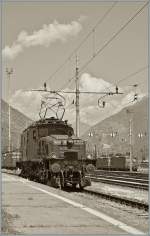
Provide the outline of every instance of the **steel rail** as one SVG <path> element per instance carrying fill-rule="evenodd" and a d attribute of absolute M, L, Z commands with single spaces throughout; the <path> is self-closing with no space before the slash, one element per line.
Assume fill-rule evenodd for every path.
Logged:
<path fill-rule="evenodd" d="M 119 171 L 103 170 L 95 170 L 94 175 L 103 175 L 103 176 L 107 175 L 120 176 L 125 177 L 129 178 L 127 177 L 132 178 L 130 177 L 136 178 L 149 179 L 149 175 L 147 173 L 133 172 L 123 171 Z"/>
<path fill-rule="evenodd" d="M 125 175 L 124 177 L 124 173 L 121 177 L 119 171 L 118 174 L 113 172 L 99 172 L 99 174 L 96 170 L 95 172 L 91 174 L 87 174 L 87 176 L 89 176 L 93 182 L 102 182 L 104 183 L 117 185 L 129 187 L 142 189 L 147 190 L 149 189 L 149 181 L 148 176 L 148 174 L 146 179 L 144 175 L 143 178 L 141 176 L 135 175 L 136 176 L 130 175 Z"/>
<path fill-rule="evenodd" d="M 141 209 L 145 209 L 143 210 L 148 211 L 149 209 L 149 204 L 147 203 L 141 202 L 137 200 L 132 200 L 121 197 L 120 196 L 110 195 L 110 193 L 108 194 L 100 192 L 87 189 L 84 189 L 83 191 L 84 193 L 94 195 L 98 197 L 104 198 L 108 200 L 114 201 L 118 203 L 124 204 L 130 206 Z"/>
<path fill-rule="evenodd" d="M 133 182 L 144 183 L 148 184 L 148 179 L 144 179 L 140 178 L 142 179 L 136 178 L 123 176 L 119 176 L 107 175 L 106 178 L 110 179 L 119 180 Z M 98 175 L 93 175 L 92 174 L 88 175 L 91 177 L 102 178 L 106 176 L 100 174 Z"/>
<path fill-rule="evenodd" d="M 111 179 L 106 178 L 90 177 L 93 182 L 102 182 L 104 183 L 117 185 L 129 187 L 141 189 L 147 190 L 149 189 L 149 185 L 148 184 L 140 183 L 133 182 L 127 181 L 123 181 Z"/>

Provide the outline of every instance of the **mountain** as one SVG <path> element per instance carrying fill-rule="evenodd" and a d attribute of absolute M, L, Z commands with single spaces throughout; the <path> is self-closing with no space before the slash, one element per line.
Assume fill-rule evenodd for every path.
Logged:
<path fill-rule="evenodd" d="M 80 136 L 82 136 L 88 129 L 89 131 L 90 126 L 87 124 L 83 122 L 80 122 Z M 76 125 L 74 122 L 72 125 L 73 128 L 75 133 L 76 133 Z"/>
<path fill-rule="evenodd" d="M 12 149 L 14 149 L 19 148 L 20 142 L 20 135 L 25 128 L 32 122 L 32 120 L 28 118 L 28 117 L 12 107 L 10 107 L 10 121 L 11 139 L 11 143 Z M 2 128 L 1 143 L 2 152 L 4 152 L 8 150 L 9 142 L 8 136 L 9 132 L 9 127 L 8 104 L 3 100 L 1 100 L 1 124 Z"/>
<path fill-rule="evenodd" d="M 87 140 L 87 149 L 90 153 L 93 152 L 97 152 L 98 155 L 114 153 L 121 153 L 128 154 L 130 149 L 129 142 L 130 138 L 129 135 L 130 121 L 131 119 L 132 141 L 132 147 L 133 155 L 140 160 L 148 158 L 148 98 L 144 97 L 142 100 L 133 105 L 123 109 L 118 113 L 109 117 L 90 128 L 82 137 L 83 139 Z M 91 134 L 91 136 L 88 135 Z"/>

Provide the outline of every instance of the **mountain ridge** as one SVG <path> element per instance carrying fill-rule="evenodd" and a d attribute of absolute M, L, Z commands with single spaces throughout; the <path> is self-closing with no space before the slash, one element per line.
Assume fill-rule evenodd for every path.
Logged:
<path fill-rule="evenodd" d="M 11 141 L 11 145 L 12 149 L 16 149 L 19 148 L 20 144 L 20 136 L 23 130 L 32 122 L 33 122 L 31 119 L 19 111 L 15 108 L 11 106 L 10 107 L 10 121 Z M 9 141 L 8 137 L 9 131 L 9 116 L 8 111 L 9 107 L 7 102 L 2 99 L 1 100 L 1 114 L 2 136 L 1 134 L 2 139 L 1 142 L 2 152 L 4 152 L 8 150 Z"/>

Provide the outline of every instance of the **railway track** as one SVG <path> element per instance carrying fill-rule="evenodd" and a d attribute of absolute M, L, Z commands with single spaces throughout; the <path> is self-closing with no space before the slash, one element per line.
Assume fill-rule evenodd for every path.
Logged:
<path fill-rule="evenodd" d="M 98 197 L 100 197 L 108 200 L 117 202 L 118 203 L 134 207 L 135 208 L 144 209 L 142 210 L 148 211 L 149 209 L 149 205 L 148 203 L 140 202 L 141 201 L 127 199 L 120 196 L 118 196 L 107 194 L 101 192 L 97 192 L 92 190 L 86 189 L 84 189 L 83 192 L 87 194 L 94 195 Z"/>
<path fill-rule="evenodd" d="M 129 187 L 142 189 L 147 190 L 148 190 L 149 186 L 148 174 L 135 173 L 123 172 L 103 171 L 96 171 L 92 174 L 88 174 L 92 181 L 97 182 L 101 182 L 105 183 L 112 184 Z"/>
<path fill-rule="evenodd" d="M 113 171 L 109 170 L 111 171 L 107 170 L 95 170 L 94 174 L 98 175 L 99 174 L 108 175 L 108 173 L 114 176 L 118 176 L 131 177 L 137 178 L 148 179 L 148 173 L 135 172 L 134 170 L 134 172 L 124 171 Z"/>

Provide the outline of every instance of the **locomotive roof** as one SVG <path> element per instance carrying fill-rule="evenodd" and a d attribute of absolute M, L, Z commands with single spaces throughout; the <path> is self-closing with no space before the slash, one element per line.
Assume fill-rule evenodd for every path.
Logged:
<path fill-rule="evenodd" d="M 23 131 L 27 131 L 26 130 L 33 127 L 44 126 L 51 124 L 56 125 L 60 125 L 65 126 L 72 127 L 70 123 L 69 125 L 66 119 L 65 121 L 55 118 L 56 117 L 49 117 L 51 118 L 41 119 L 39 120 L 34 122 Z"/>
<path fill-rule="evenodd" d="M 64 138 L 64 140 L 68 139 L 68 135 L 62 135 L 58 134 L 60 135 L 52 135 L 40 138 L 43 140 L 47 140 L 47 141 L 52 139 L 53 138 L 57 140 L 63 140 Z M 70 139 L 75 140 L 82 140 L 74 135 L 70 137 L 72 138 Z"/>

